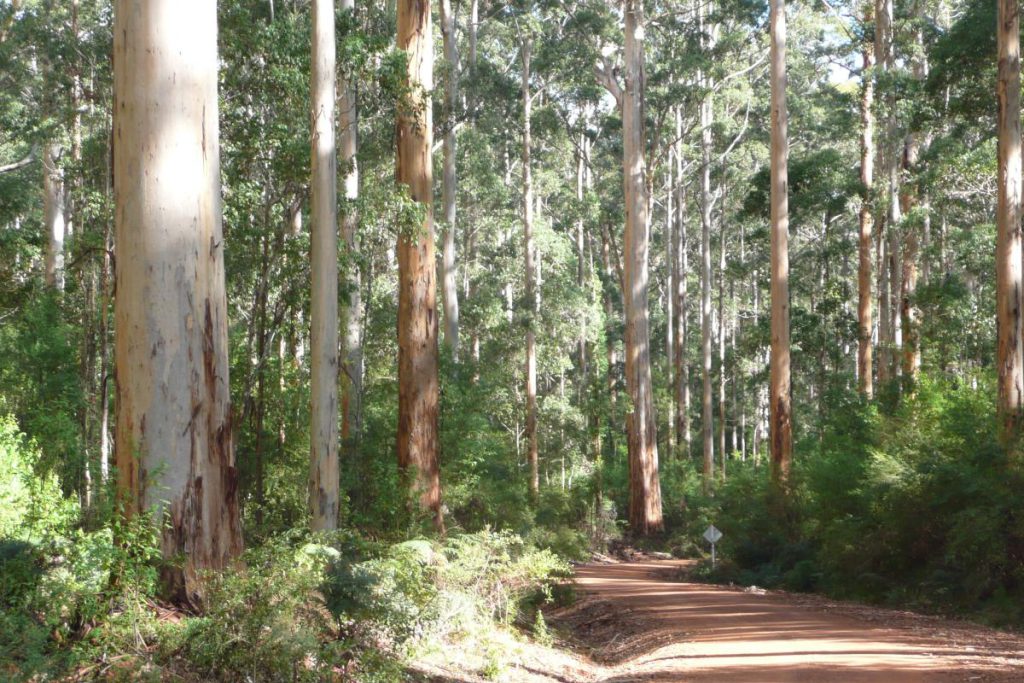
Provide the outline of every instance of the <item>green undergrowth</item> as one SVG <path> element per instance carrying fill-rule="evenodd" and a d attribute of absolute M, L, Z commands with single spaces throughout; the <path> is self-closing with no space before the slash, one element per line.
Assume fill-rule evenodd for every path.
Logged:
<path fill-rule="evenodd" d="M 40 581 L 34 586 L 18 588 L 24 598 L 17 603 L 13 589 L 4 594 L 2 670 L 13 678 L 47 680 L 90 668 L 98 662 L 117 662 L 111 669 L 131 680 L 148 674 L 156 679 L 239 681 L 330 681 L 342 671 L 354 681 L 402 680 L 405 663 L 418 652 L 469 639 L 478 641 L 497 628 L 511 627 L 515 621 L 533 623 L 538 637 L 547 636 L 535 606 L 551 598 L 553 585 L 569 572 L 565 563 L 549 551 L 529 547 L 516 535 L 488 530 L 437 541 L 421 539 L 390 545 L 375 544 L 350 533 L 308 537 L 298 534 L 276 537 L 245 554 L 241 568 L 209 575 L 199 614 L 178 613 L 154 601 L 153 594 L 128 582 L 111 582 L 112 570 L 101 563 L 92 568 L 93 582 L 70 581 L 68 573 L 37 565 Z M 153 565 L 140 559 L 116 558 L 115 562 L 136 562 L 139 568 Z M 58 596 L 50 588 L 62 586 Z"/>
<path fill-rule="evenodd" d="M 798 444 L 789 501 L 782 506 L 774 499 L 765 467 L 733 467 L 727 482 L 717 485 L 713 498 L 702 499 L 685 535 L 696 539 L 711 520 L 725 533 L 718 547 L 720 562 L 713 572 L 706 561 L 696 568 L 695 576 L 717 581 L 825 593 L 833 597 L 963 615 L 999 626 L 1024 626 L 1024 478 L 1020 462 L 999 445 L 991 399 L 995 387 L 924 379 L 915 393 L 885 411 L 854 396 L 837 396 L 820 432 Z"/>
<path fill-rule="evenodd" d="M 84 528 L 77 502 L 62 495 L 54 477 L 38 476 L 39 453 L 7 419 L 0 429 L 0 680 L 46 681 L 68 678 L 119 680 L 317 681 L 321 680 L 386 681 L 404 680 L 407 663 L 419 653 L 469 641 L 491 652 L 480 667 L 500 669 L 502 640 L 492 634 L 517 624 L 542 639 L 550 637 L 537 608 L 560 593 L 556 586 L 570 572 L 567 563 L 551 550 L 542 549 L 511 532 L 490 530 L 454 535 L 442 540 L 423 538 L 387 543 L 347 531 L 315 536 L 299 532 L 281 533 L 246 551 L 238 567 L 206 575 L 203 602 L 193 613 L 176 609 L 158 600 L 160 561 L 153 524 L 142 518 L 127 526 L 99 525 Z"/>

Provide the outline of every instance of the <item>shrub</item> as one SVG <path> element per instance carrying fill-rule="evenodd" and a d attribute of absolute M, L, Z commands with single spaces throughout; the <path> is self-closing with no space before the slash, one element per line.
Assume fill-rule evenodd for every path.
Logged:
<path fill-rule="evenodd" d="M 341 553 L 334 559 L 324 586 L 327 606 L 350 635 L 368 637 L 390 648 L 398 648 L 406 642 L 423 634 L 432 618 L 432 607 L 436 598 L 431 565 L 435 559 L 435 549 L 429 541 L 408 541 L 384 550 L 377 557 L 365 558 L 366 548 L 359 552 Z"/>
<path fill-rule="evenodd" d="M 188 620 L 179 656 L 200 673 L 225 681 L 316 680 L 334 665 L 339 653 L 324 643 L 332 637 L 332 618 L 318 598 L 317 589 L 323 579 L 323 570 L 331 553 L 316 545 L 296 549 L 294 540 L 287 537 L 274 537 L 263 546 L 246 552 L 240 568 L 209 575 L 205 588 L 203 616 Z"/>
<path fill-rule="evenodd" d="M 550 594 L 552 585 L 569 571 L 567 565 L 548 550 L 537 550 L 513 533 L 485 530 L 477 533 L 449 537 L 442 546 L 428 540 L 415 540 L 397 544 L 370 558 L 342 553 L 332 562 L 324 588 L 327 605 L 349 634 L 373 637 L 378 644 L 396 651 L 428 639 L 439 640 L 458 634 L 488 628 L 496 621 L 509 624 L 516 616 L 523 601 Z"/>
<path fill-rule="evenodd" d="M 1021 623 L 1024 580 L 1024 510 L 1019 494 L 1023 474 L 998 444 L 991 383 L 976 387 L 923 377 L 914 394 L 905 394 L 888 414 L 852 395 L 832 396 L 833 403 L 819 430 L 820 438 L 800 442 L 792 473 L 793 493 L 783 516 L 771 507 L 767 468 L 733 467 L 728 482 L 718 488 L 717 502 L 704 501 L 697 518 L 717 513 L 717 525 L 726 533 L 720 547 L 724 560 L 715 578 L 802 590 L 823 590 L 833 595 L 944 610 L 971 611 L 1000 623 Z"/>
<path fill-rule="evenodd" d="M 570 569 L 566 563 L 549 550 L 539 550 L 530 546 L 520 537 L 508 531 L 496 532 L 486 529 L 480 532 L 450 538 L 443 552 L 447 560 L 438 577 L 439 589 L 443 592 L 472 596 L 484 618 L 509 624 L 515 617 L 522 601 L 539 593 L 550 595 L 551 586 L 560 578 L 569 575 Z"/>
<path fill-rule="evenodd" d="M 530 532 L 527 537 L 529 543 L 539 548 L 548 549 L 556 555 L 573 560 L 585 560 L 590 557 L 592 541 L 584 531 L 566 526 L 561 526 L 553 528 L 537 528 Z"/>
<path fill-rule="evenodd" d="M 56 475 L 43 471 L 39 450 L 20 434 L 12 418 L 0 418 L 0 671 L 10 671 L 27 678 L 45 670 L 56 670 L 72 661 L 78 654 L 63 646 L 81 631 L 105 617 L 115 605 L 124 610 L 126 601 L 119 591 L 111 588 L 111 576 L 115 568 L 126 564 L 125 546 L 115 546 L 110 529 L 88 532 L 75 528 L 79 513 L 78 501 L 62 494 Z M 131 580 L 121 585 L 136 591 L 145 589 L 146 583 L 133 571 Z"/>
<path fill-rule="evenodd" d="M 63 497 L 56 475 L 41 471 L 41 453 L 18 430 L 14 419 L 10 417 L 0 417 L 0 539 L 15 539 L 36 544 L 66 532 L 77 519 L 79 511 L 77 501 Z"/>

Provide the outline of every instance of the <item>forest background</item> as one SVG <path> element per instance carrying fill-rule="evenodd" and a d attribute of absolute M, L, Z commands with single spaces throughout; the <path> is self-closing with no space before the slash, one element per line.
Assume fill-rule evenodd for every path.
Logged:
<path fill-rule="evenodd" d="M 438 595 L 473 595 L 483 620 L 515 618 L 504 605 L 551 586 L 567 565 L 624 538 L 683 557 L 703 554 L 700 532 L 712 521 L 725 532 L 716 578 L 973 615 L 1004 626 L 1024 621 L 1024 513 L 1020 461 L 999 404 L 996 254 L 999 186 L 996 4 L 967 0 L 789 5 L 789 232 L 793 455 L 782 510 L 769 464 L 770 236 L 770 67 L 767 5 L 743 0 L 644 2 L 639 15 L 645 74 L 636 129 L 628 127 L 619 84 L 628 60 L 621 7 L 605 2 L 441 2 L 435 9 L 432 154 L 439 304 L 439 500 L 425 511 L 414 504 L 397 455 L 399 264 L 404 227 L 423 218 L 396 180 L 396 125 L 408 95 L 408 59 L 396 46 L 396 3 L 361 3 L 334 16 L 338 83 L 350 85 L 359 148 L 338 164 L 341 380 L 338 523 L 342 531 L 311 536 L 309 508 L 312 379 L 311 5 L 301 0 L 228 0 L 216 3 L 227 342 L 238 501 L 248 569 L 218 574 L 205 615 L 169 636 L 151 614 L 167 564 L 147 520 L 125 520 L 116 510 L 114 329 L 115 269 L 113 7 L 102 0 L 0 2 L 0 410 L 0 658 L 7 671 L 30 675 L 67 670 L 132 642 L 142 658 L 229 677 L 252 665 L 272 673 L 304 651 L 388 679 L 393 653 L 451 619 Z M 622 161 L 630 145 L 643 158 L 651 401 L 660 524 L 633 517 L 627 418 L 637 408 L 624 364 L 630 253 Z M 264 625 L 304 623 L 296 638 L 268 645 Z M 256 661 L 231 660 L 228 631 L 263 653 Z M 305 612 L 312 595 L 327 596 L 326 626 Z M 507 572 L 515 586 L 477 580 Z M 440 511 L 448 534 L 435 533 Z"/>

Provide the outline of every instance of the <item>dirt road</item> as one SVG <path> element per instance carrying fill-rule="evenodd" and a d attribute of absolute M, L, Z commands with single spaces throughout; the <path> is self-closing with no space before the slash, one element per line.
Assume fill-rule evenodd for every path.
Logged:
<path fill-rule="evenodd" d="M 802 682 L 901 683 L 943 681 L 1024 681 L 1024 639 L 975 626 L 901 612 L 830 602 L 820 598 L 770 592 L 763 594 L 724 587 L 674 581 L 667 576 L 682 563 L 665 561 L 585 565 L 577 570 L 577 583 L 584 598 L 572 607 L 552 615 L 555 623 L 572 632 L 604 666 L 596 679 L 609 683 L 699 682 L 704 681 L 757 683 Z"/>

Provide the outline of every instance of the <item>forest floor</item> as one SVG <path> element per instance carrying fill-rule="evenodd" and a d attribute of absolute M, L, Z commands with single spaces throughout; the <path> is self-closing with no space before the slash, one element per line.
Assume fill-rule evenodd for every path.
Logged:
<path fill-rule="evenodd" d="M 968 623 L 832 600 L 818 596 L 685 582 L 686 561 L 645 560 L 586 564 L 577 568 L 576 581 L 580 599 L 572 606 L 547 612 L 547 621 L 569 640 L 560 648 L 549 648 L 533 643 L 518 643 L 501 671 L 489 679 L 522 683 L 678 683 L 706 681 L 755 683 L 806 682 L 898 683 L 970 681 L 987 682 L 1024 681 L 1024 637 Z M 477 676 L 433 669 L 432 681 L 477 681 Z"/>

